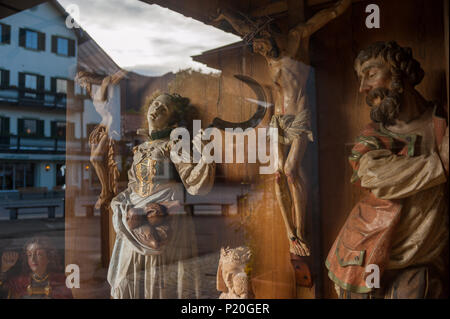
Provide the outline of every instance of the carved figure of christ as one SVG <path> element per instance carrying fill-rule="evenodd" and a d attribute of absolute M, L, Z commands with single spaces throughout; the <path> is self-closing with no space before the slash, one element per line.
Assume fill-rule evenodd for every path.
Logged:
<path fill-rule="evenodd" d="M 261 23 L 243 15 L 227 9 L 220 9 L 217 16 L 210 21 L 214 24 L 226 20 L 242 37 L 251 43 L 254 52 L 262 55 L 267 63 L 275 95 L 275 114 L 271 122 L 271 126 L 276 126 L 285 138 L 279 146 L 278 169 L 276 175 L 275 189 L 278 203 L 282 214 L 290 244 L 290 252 L 298 256 L 310 256 L 310 250 L 305 240 L 305 214 L 307 195 L 305 179 L 301 164 L 307 145 L 308 138 L 312 142 L 312 134 L 310 130 L 309 115 L 306 103 L 305 86 L 310 72 L 309 57 L 309 44 L 310 36 L 329 22 L 343 13 L 351 5 L 351 0 L 341 0 L 332 6 L 322 10 L 305 22 L 299 24 L 290 30 L 287 35 L 275 33 L 265 26 L 261 27 Z"/>

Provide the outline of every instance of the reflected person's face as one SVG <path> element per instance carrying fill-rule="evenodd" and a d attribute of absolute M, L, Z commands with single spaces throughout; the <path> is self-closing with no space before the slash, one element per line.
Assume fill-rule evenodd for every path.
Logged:
<path fill-rule="evenodd" d="M 155 130 L 160 130 L 168 127 L 171 119 L 173 115 L 173 109 L 171 105 L 172 102 L 169 96 L 163 94 L 158 97 L 153 101 L 148 110 L 147 116 L 149 128 L 150 131 Z"/>
<path fill-rule="evenodd" d="M 46 250 L 42 249 L 38 244 L 34 243 L 27 247 L 26 253 L 28 265 L 33 273 L 40 275 L 46 274 L 48 262 L 48 258 Z"/>

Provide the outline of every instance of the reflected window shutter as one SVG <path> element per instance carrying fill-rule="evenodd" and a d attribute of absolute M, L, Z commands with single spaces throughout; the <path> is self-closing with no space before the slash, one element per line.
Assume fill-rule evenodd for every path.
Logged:
<path fill-rule="evenodd" d="M 25 74 L 21 72 L 19 72 L 19 86 L 20 88 L 24 88 L 25 84 Z"/>
<path fill-rule="evenodd" d="M 51 77 L 51 91 L 54 93 L 56 93 L 56 85 L 57 79 L 53 77 Z"/>
<path fill-rule="evenodd" d="M 19 72 L 19 97 L 23 97 L 24 95 L 24 91 L 23 91 L 25 87 L 25 74 L 21 72 Z"/>
<path fill-rule="evenodd" d="M 10 71 L 8 70 L 0 70 L 1 72 L 1 87 L 4 88 L 9 87 L 9 83 Z"/>
<path fill-rule="evenodd" d="M 41 75 L 38 75 L 37 82 L 38 80 L 37 86 L 37 90 L 41 92 L 45 91 L 45 77 Z"/>
<path fill-rule="evenodd" d="M 51 52 L 56 53 L 57 53 L 57 37 L 53 35 L 52 34 L 51 41 Z"/>
<path fill-rule="evenodd" d="M 53 121 L 51 123 L 51 135 L 52 137 L 56 137 L 56 123 L 57 122 Z"/>
<path fill-rule="evenodd" d="M 38 97 L 39 99 L 44 100 L 45 98 L 45 77 L 41 75 L 38 75 L 37 78 L 38 83 L 37 84 L 37 91 L 39 92 Z"/>
<path fill-rule="evenodd" d="M 38 50 L 45 51 L 45 33 L 38 32 Z"/>
<path fill-rule="evenodd" d="M 71 39 L 69 39 L 68 42 L 69 43 L 68 52 L 69 54 L 67 55 L 74 57 L 75 55 L 75 41 Z"/>
<path fill-rule="evenodd" d="M 10 127 L 9 129 L 10 122 L 10 118 L 6 117 L 2 117 L 1 120 L 1 130 L 0 134 L 3 136 L 11 134 L 10 133 Z"/>
<path fill-rule="evenodd" d="M 24 120 L 22 119 L 18 119 L 18 135 L 24 135 Z"/>
<path fill-rule="evenodd" d="M 10 135 L 10 118 L 4 118 L 4 124 L 2 126 L 4 129 L 4 135 Z"/>
<path fill-rule="evenodd" d="M 4 29 L 5 31 L 2 38 L 3 38 L 3 43 L 11 44 L 11 26 L 9 25 L 3 25 L 2 27 L 2 31 Z"/>
<path fill-rule="evenodd" d="M 1 24 L 1 32 L 2 30 L 0 37 L 1 37 L 0 40 L 1 43 L 10 44 L 10 38 L 11 28 L 10 26 L 5 24 Z"/>
<path fill-rule="evenodd" d="M 3 82 L 5 87 L 9 87 L 10 83 L 10 71 L 8 70 L 4 70 L 2 73 L 4 77 Z"/>
<path fill-rule="evenodd" d="M 21 28 L 20 30 L 19 28 L 19 46 L 24 47 L 25 47 L 25 40 L 26 34 L 26 30 Z"/>
<path fill-rule="evenodd" d="M 37 134 L 38 136 L 43 137 L 44 135 L 44 120 L 37 120 Z"/>

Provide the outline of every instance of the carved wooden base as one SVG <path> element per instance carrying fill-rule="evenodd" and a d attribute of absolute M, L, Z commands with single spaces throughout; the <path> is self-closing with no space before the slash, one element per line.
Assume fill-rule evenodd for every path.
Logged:
<path fill-rule="evenodd" d="M 309 255 L 308 257 L 303 257 L 290 253 L 291 259 L 291 263 L 294 269 L 295 275 L 296 285 L 299 286 L 303 287 L 312 288 L 313 284 L 313 282 L 308 261 L 310 261 Z"/>

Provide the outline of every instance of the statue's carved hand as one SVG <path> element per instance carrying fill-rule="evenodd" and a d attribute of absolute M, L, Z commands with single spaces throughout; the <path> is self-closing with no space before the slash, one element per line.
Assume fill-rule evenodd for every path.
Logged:
<path fill-rule="evenodd" d="M 106 198 L 106 197 L 101 194 L 97 200 L 94 206 L 95 211 L 96 210 L 100 210 L 102 206 L 103 205 L 105 204 L 107 199 Z"/>
<path fill-rule="evenodd" d="M 213 24 L 216 24 L 225 19 L 223 12 L 225 10 L 221 8 L 217 8 L 216 12 L 214 13 L 210 13 L 208 17 L 209 22 Z"/>
<path fill-rule="evenodd" d="M 19 255 L 17 252 L 13 251 L 7 251 L 9 252 L 5 252 L 2 254 L 1 265 L 1 272 L 6 272 L 12 268 L 16 263 L 19 257 Z"/>
<path fill-rule="evenodd" d="M 167 223 L 167 220 L 168 214 L 164 207 L 164 206 L 161 205 L 156 203 L 148 203 L 145 208 L 145 212 L 146 218 L 149 224 L 155 227 Z"/>
<path fill-rule="evenodd" d="M 145 219 L 144 217 L 143 210 L 142 209 L 134 208 L 130 208 L 127 212 L 126 221 L 128 225 L 128 227 L 132 230 L 140 226 L 145 223 Z"/>
<path fill-rule="evenodd" d="M 113 76 L 105 76 L 107 77 L 103 78 L 102 82 L 102 86 L 107 86 L 111 83 L 112 77 Z"/>
<path fill-rule="evenodd" d="M 335 16 L 333 17 L 336 17 L 340 15 L 347 10 L 347 8 L 351 5 L 352 1 L 353 0 L 341 0 L 337 2 L 334 7 L 334 11 L 333 12 Z"/>
<path fill-rule="evenodd" d="M 114 85 L 118 84 L 126 75 L 128 72 L 122 69 L 111 75 L 110 79 L 110 83 Z"/>
<path fill-rule="evenodd" d="M 144 224 L 134 229 L 133 232 L 139 241 L 141 243 L 150 247 L 151 248 L 156 249 L 160 248 L 160 239 L 156 230 L 154 227 L 148 224 Z"/>
<path fill-rule="evenodd" d="M 171 229 L 169 225 L 169 216 L 164 206 L 157 203 L 149 203 L 143 208 L 130 208 L 127 213 L 126 220 L 128 226 L 140 243 L 157 250 L 162 247 L 169 239 L 171 233 Z"/>
<path fill-rule="evenodd" d="M 147 223 L 138 227 L 133 230 L 134 235 L 136 236 L 139 242 L 151 248 L 155 249 L 159 249 L 166 244 L 170 236 L 170 228 L 168 225 L 164 225 L 155 227 Z"/>
<path fill-rule="evenodd" d="M 171 228 L 167 225 L 161 225 L 157 227 L 156 228 L 160 241 L 160 245 L 164 245 L 169 239 L 171 234 Z"/>

